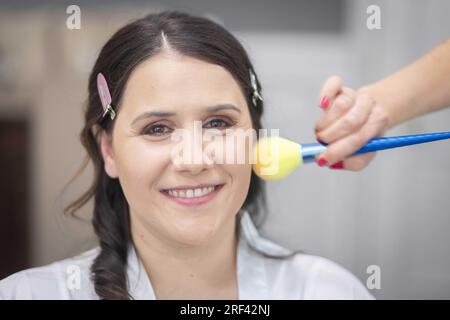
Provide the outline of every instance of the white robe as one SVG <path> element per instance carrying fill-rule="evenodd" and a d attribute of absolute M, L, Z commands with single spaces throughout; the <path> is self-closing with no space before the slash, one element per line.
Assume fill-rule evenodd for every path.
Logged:
<path fill-rule="evenodd" d="M 244 211 L 242 216 L 237 256 L 238 299 L 370 299 L 374 298 L 355 276 L 339 265 L 325 258 L 312 255 L 299 253 L 290 258 L 281 260 L 268 258 L 249 249 L 246 240 L 264 252 L 275 255 L 289 253 L 288 249 L 260 236 L 248 213 Z M 33 268 L 18 272 L 0 281 L 0 299 L 99 299 L 90 278 L 90 268 L 99 251 L 98 247 L 79 255 L 41 267 Z M 144 268 L 132 245 L 128 258 L 127 275 L 129 283 L 129 292 L 134 299 L 156 299 L 151 283 Z"/>

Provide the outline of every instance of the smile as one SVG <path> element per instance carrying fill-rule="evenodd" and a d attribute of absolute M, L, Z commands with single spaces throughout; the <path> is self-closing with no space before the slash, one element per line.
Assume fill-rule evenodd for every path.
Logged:
<path fill-rule="evenodd" d="M 222 188 L 225 184 L 220 184 L 218 185 L 214 185 L 204 186 L 193 188 L 183 188 L 165 189 L 161 190 L 161 193 L 171 200 L 179 204 L 186 205 L 199 205 L 208 202 L 213 199 L 216 195 Z"/>

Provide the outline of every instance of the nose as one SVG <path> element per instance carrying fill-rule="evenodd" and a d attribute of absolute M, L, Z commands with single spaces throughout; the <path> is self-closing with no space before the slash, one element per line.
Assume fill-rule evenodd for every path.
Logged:
<path fill-rule="evenodd" d="M 177 164 L 179 165 L 175 165 L 176 170 L 180 172 L 184 172 L 189 173 L 192 175 L 198 175 L 204 171 L 206 171 L 207 170 L 209 166 L 208 165 L 196 164 Z"/>
<path fill-rule="evenodd" d="M 211 167 L 215 164 L 214 159 L 208 151 L 206 147 L 208 143 L 203 138 L 202 131 L 194 130 L 192 131 L 184 132 L 179 142 L 177 142 L 172 151 L 172 163 L 175 169 L 180 172 L 186 172 L 193 175 L 197 175 Z"/>

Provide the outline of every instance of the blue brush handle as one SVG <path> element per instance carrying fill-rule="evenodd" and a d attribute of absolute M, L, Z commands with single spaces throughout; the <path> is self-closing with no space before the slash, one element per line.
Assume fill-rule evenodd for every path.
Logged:
<path fill-rule="evenodd" d="M 418 134 L 412 135 L 396 136 L 375 138 L 370 140 L 367 144 L 353 154 L 354 155 L 383 150 L 402 147 L 410 145 L 418 144 L 440 140 L 446 139 L 450 139 L 450 132 L 439 132 L 437 133 Z M 315 156 L 325 151 L 327 144 L 313 143 L 306 144 L 302 144 L 300 148 L 304 163 L 315 162 Z"/>

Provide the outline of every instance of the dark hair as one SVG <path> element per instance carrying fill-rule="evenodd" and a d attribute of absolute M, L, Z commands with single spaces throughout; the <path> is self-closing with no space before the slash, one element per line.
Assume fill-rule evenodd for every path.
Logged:
<path fill-rule="evenodd" d="M 175 11 L 164 11 L 160 13 L 151 14 L 126 25 L 116 32 L 101 50 L 89 78 L 88 91 L 88 99 L 85 112 L 85 124 L 79 136 L 88 153 L 79 171 L 69 182 L 69 185 L 87 165 L 92 159 L 94 167 L 94 180 L 87 192 L 63 210 L 72 215 L 93 197 L 95 199 L 92 223 L 96 234 L 99 239 L 101 251 L 91 267 L 92 277 L 97 295 L 103 299 L 131 299 L 128 291 L 126 271 L 128 249 L 132 242 L 130 227 L 129 207 L 118 179 L 112 179 L 105 172 L 103 159 L 99 145 L 99 135 L 102 130 L 111 135 L 115 121 L 102 121 L 102 106 L 97 89 L 96 80 L 99 71 L 105 76 L 111 93 L 114 109 L 118 112 L 126 84 L 132 72 L 139 64 L 164 50 L 164 39 L 171 49 L 185 55 L 200 59 L 223 67 L 230 72 L 239 85 L 247 101 L 253 126 L 257 133 L 261 127 L 261 117 L 263 113 L 263 102 L 257 99 L 255 108 L 252 104 L 252 89 L 249 76 L 249 70 L 253 71 L 253 67 L 245 50 L 236 38 L 221 26 L 207 19 Z M 252 172 L 249 191 L 242 207 L 250 213 L 252 220 L 261 222 L 265 219 L 266 205 L 263 181 Z M 262 87 L 257 79 L 258 88 Z"/>

